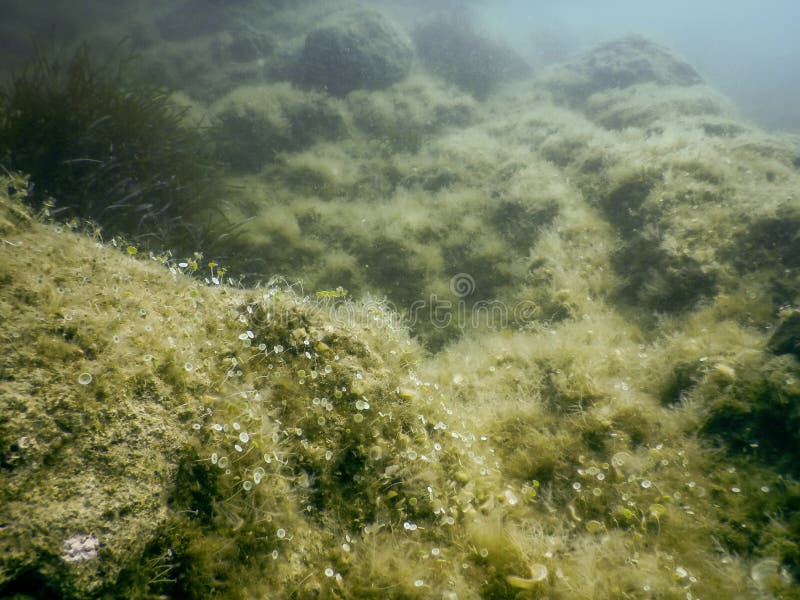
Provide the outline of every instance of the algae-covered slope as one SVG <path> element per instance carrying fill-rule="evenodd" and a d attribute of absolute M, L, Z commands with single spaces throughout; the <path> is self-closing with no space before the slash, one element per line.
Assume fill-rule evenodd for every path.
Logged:
<path fill-rule="evenodd" d="M 105 246 L 85 233 L 37 221 L 16 198 L 25 194 L 23 178 L 4 179 L 2 202 L 2 365 L 0 589 L 5 597 L 28 598 L 60 597 L 393 598 L 753 597 L 794 593 L 788 567 L 797 561 L 797 526 L 789 512 L 799 493 L 788 468 L 759 462 L 792 455 L 791 447 L 771 447 L 771 419 L 796 415 L 798 367 L 792 355 L 773 356 L 763 334 L 705 312 L 665 339 L 646 344 L 637 328 L 598 303 L 587 304 L 583 316 L 536 332 L 470 337 L 428 362 L 381 304 L 347 302 L 336 289 L 305 298 L 278 282 L 251 291 L 218 285 L 222 272 L 197 257 L 178 262 Z M 747 411 L 765 425 L 759 431 L 740 420 Z M 782 398 L 781 410 L 770 406 L 770 398 Z M 729 443 L 726 454 L 710 443 Z"/>
<path fill-rule="evenodd" d="M 309 289 L 342 286 L 356 294 L 367 292 L 385 295 L 430 349 L 437 349 L 460 334 L 465 326 L 436 319 L 438 314 L 461 301 L 468 310 L 498 302 L 513 308 L 494 327 L 528 328 L 578 315 L 587 297 L 602 298 L 648 321 L 656 313 L 681 314 L 702 302 L 749 305 L 748 319 L 767 326 L 780 306 L 796 301 L 796 229 L 799 142 L 793 136 L 764 132 L 740 119 L 728 101 L 703 83 L 697 72 L 662 48 L 637 36 L 612 42 L 528 81 L 506 85 L 480 103 L 422 68 L 384 91 L 353 91 L 343 99 L 299 90 L 283 83 L 238 87 L 211 106 L 218 123 L 213 135 L 234 169 L 229 200 L 243 226 L 229 251 L 244 272 L 268 274 L 277 272 L 302 280 Z M 451 284 L 460 273 L 471 277 L 469 294 L 454 295 Z M 782 273 L 769 284 L 767 272 Z"/>
<path fill-rule="evenodd" d="M 800 333 L 798 327 L 799 140 L 748 125 L 688 64 L 639 36 L 617 40 L 521 82 L 500 78 L 476 96 L 454 85 L 441 68 L 410 60 L 402 33 L 375 13 L 337 12 L 320 25 L 321 5 L 241 2 L 228 12 L 211 2 L 190 28 L 181 27 L 190 3 L 173 6 L 146 29 L 144 60 L 163 66 L 195 111 L 208 110 L 207 141 L 224 167 L 229 219 L 242 224 L 239 237 L 221 239 L 229 273 L 248 273 L 252 288 L 229 280 L 217 257 L 155 255 L 87 226 L 29 212 L 27 179 L 6 174 L 0 193 L 0 597 L 27 598 L 642 598 L 796 598 L 800 573 L 800 434 Z M 311 32 L 335 40 L 362 18 L 400 44 L 403 65 L 389 80 L 353 79 L 330 95 L 323 81 L 295 74 Z M 185 218 L 214 223 L 218 203 Z M 496 61 L 507 55 L 492 44 L 481 44 Z M 265 25 L 258 35 L 244 24 L 248 19 Z"/>
<path fill-rule="evenodd" d="M 372 587 L 371 577 L 359 571 L 382 566 L 369 563 L 375 545 L 412 543 L 435 525 L 442 530 L 424 534 L 431 544 L 446 544 L 460 504 L 485 496 L 493 475 L 458 457 L 486 452 L 468 431 L 460 436 L 440 398 L 413 375 L 416 347 L 394 327 L 382 306 L 320 300 L 313 302 L 279 285 L 248 291 L 206 285 L 180 271 L 209 268 L 215 281 L 222 273 L 191 261 L 172 264 L 132 257 L 133 247 L 120 252 L 62 226 L 39 224 L 5 189 L 24 195 L 24 179 L 2 180 L 2 340 L 2 515 L 0 591 L 20 597 L 210 597 L 284 597 Z M 431 577 L 442 578 L 432 561 Z"/>

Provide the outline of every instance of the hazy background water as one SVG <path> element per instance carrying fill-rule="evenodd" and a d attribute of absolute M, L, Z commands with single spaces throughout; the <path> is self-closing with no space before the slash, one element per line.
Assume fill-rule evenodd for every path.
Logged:
<path fill-rule="evenodd" d="M 494 0 L 474 4 L 473 9 L 479 17 L 475 20 L 499 38 L 508 40 L 526 54 L 551 54 L 553 58 L 594 44 L 599 41 L 628 33 L 641 33 L 681 54 L 715 87 L 730 96 L 746 116 L 769 128 L 800 131 L 800 0 L 673 0 L 666 2 L 643 0 L 572 0 L 560 2 L 545 0 Z"/>
<path fill-rule="evenodd" d="M 376 4 L 407 25 L 424 22 L 440 11 L 464 11 L 471 17 L 478 31 L 512 45 L 527 58 L 540 66 L 563 58 L 607 39 L 630 33 L 641 33 L 681 54 L 715 87 L 730 96 L 746 116 L 769 128 L 800 132 L 800 0 L 673 0 L 666 2 L 634 0 L 372 0 L 362 4 Z M 117 4 L 94 0 L 75 0 L 68 10 L 52 0 L 0 0 L 0 69 L 34 37 L 41 43 L 44 36 L 59 39 L 77 36 L 97 18 L 118 23 L 135 14 L 163 12 L 181 4 L 179 0 L 164 2 L 137 0 Z M 191 0 L 197 10 L 216 0 Z M 247 4 L 241 0 L 217 0 L 239 6 Z M 340 3 L 331 1 L 332 11 Z"/>

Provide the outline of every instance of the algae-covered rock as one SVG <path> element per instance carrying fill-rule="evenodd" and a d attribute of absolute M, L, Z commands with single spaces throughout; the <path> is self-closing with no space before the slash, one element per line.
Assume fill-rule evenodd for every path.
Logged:
<path fill-rule="evenodd" d="M 450 417 L 412 370 L 418 349 L 392 322 L 392 316 L 379 303 L 351 303 L 343 290 L 304 298 L 282 283 L 251 291 L 220 286 L 223 273 L 198 255 L 184 261 L 140 256 L 132 245 L 121 252 L 94 241 L 87 234 L 37 222 L 19 202 L 25 194 L 25 179 L 3 180 L 0 314 L 4 349 L 0 366 L 0 590 L 6 593 L 72 598 L 173 596 L 177 597 L 244 596 L 242 586 L 272 597 L 288 597 L 288 588 L 306 595 L 339 588 L 351 570 L 349 552 L 368 560 L 370 535 L 403 531 L 409 542 L 424 529 L 440 544 L 447 543 L 441 520 L 454 523 L 460 509 L 483 495 L 494 475 L 457 461 L 473 442 L 447 434 Z"/>
<path fill-rule="evenodd" d="M 641 36 L 633 35 L 603 44 L 556 71 L 547 84 L 560 96 L 572 104 L 579 104 L 585 101 L 593 94 L 613 89 L 623 89 L 637 84 L 654 83 L 663 86 L 689 86 L 702 83 L 702 79 L 691 65 L 674 57 L 670 52 Z"/>
<path fill-rule="evenodd" d="M 409 72 L 413 58 L 413 51 L 410 40 L 384 17 L 375 12 L 363 11 L 351 12 L 329 24 L 310 31 L 305 38 L 305 43 L 297 65 L 297 71 L 293 76 L 295 82 L 339 96 L 343 96 L 356 89 L 382 89 L 403 79 Z"/>
<path fill-rule="evenodd" d="M 0 586 L 39 597 L 40 592 L 61 597 L 92 597 L 104 592 L 126 567 L 135 563 L 166 518 L 165 492 L 188 445 L 185 421 L 192 412 L 191 383 L 174 387 L 155 374 L 155 363 L 146 359 L 167 341 L 153 330 L 152 318 L 160 319 L 157 306 L 146 298 L 130 293 L 130 273 L 108 266 L 101 251 L 88 239 L 76 244 L 71 234 L 42 236 L 41 225 L 26 223 L 4 232 L 2 312 L 5 344 L 2 365 L 2 417 L 0 428 L 0 463 L 2 467 L 2 561 Z M 138 351 L 129 345 L 130 337 L 145 336 Z M 162 372 L 178 370 L 167 360 L 157 365 Z M 58 277 L 36 275 L 58 271 Z"/>
<path fill-rule="evenodd" d="M 385 90 L 375 91 L 357 91 L 348 95 L 347 102 L 355 126 L 373 139 L 379 140 L 393 152 L 411 151 L 416 152 L 426 140 L 450 127 L 466 127 L 476 116 L 475 102 L 469 94 L 455 94 L 449 86 L 434 79 L 415 74 Z"/>
<path fill-rule="evenodd" d="M 525 78 L 531 74 L 531 67 L 511 49 L 482 36 L 473 31 L 469 25 L 460 21 L 438 18 L 418 28 L 414 33 L 414 39 L 420 57 L 432 73 L 470 93 L 479 99 L 485 99 L 501 82 Z"/>
<path fill-rule="evenodd" d="M 732 453 L 748 454 L 796 477 L 800 470 L 800 371 L 796 361 L 786 357 L 766 359 L 750 356 L 739 360 L 732 366 L 722 362 L 717 362 L 706 369 L 697 393 L 702 394 L 707 398 L 707 414 L 703 428 L 704 433 L 722 441 Z"/>
<path fill-rule="evenodd" d="M 800 313 L 794 312 L 780 322 L 770 339 L 768 345 L 768 349 L 777 355 L 788 354 L 792 354 L 800 360 Z"/>
<path fill-rule="evenodd" d="M 215 119 L 213 138 L 219 155 L 233 170 L 258 171 L 267 163 L 274 161 L 279 153 L 300 151 L 317 141 L 335 139 L 343 136 L 347 130 L 341 107 L 335 101 L 318 92 L 307 92 L 293 88 L 286 83 L 272 85 L 240 86 L 216 102 L 212 108 Z"/>

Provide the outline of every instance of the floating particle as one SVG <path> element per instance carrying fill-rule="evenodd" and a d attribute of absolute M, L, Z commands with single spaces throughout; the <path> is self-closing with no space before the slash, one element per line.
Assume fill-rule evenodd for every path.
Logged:
<path fill-rule="evenodd" d="M 627 452 L 618 452 L 612 456 L 611 464 L 616 467 L 621 467 L 625 465 L 629 461 L 631 457 Z"/>
<path fill-rule="evenodd" d="M 276 535 L 278 539 L 284 539 L 286 536 L 286 530 L 282 528 L 278 528 L 276 532 Z"/>
<path fill-rule="evenodd" d="M 751 567 L 750 576 L 758 588 L 763 591 L 767 591 L 770 583 L 780 581 L 788 586 L 791 582 L 791 577 L 788 572 L 784 569 L 779 560 L 771 557 L 767 557 L 758 561 Z"/>
<path fill-rule="evenodd" d="M 92 382 L 93 378 L 91 374 L 87 372 L 84 372 L 79 375 L 78 379 L 78 383 L 81 385 L 88 385 Z"/>

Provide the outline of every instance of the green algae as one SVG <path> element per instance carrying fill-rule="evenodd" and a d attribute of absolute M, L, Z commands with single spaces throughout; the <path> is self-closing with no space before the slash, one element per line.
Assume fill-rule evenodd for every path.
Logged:
<path fill-rule="evenodd" d="M 256 92 L 270 138 L 244 174 L 230 173 L 231 201 L 249 225 L 229 246 L 228 272 L 255 272 L 260 285 L 239 286 L 199 253 L 184 259 L 151 253 L 117 240 L 109 244 L 25 208 L 25 177 L 4 178 L 0 200 L 0 391 L 0 589 L 5 596 L 229 598 L 575 598 L 774 598 L 796 595 L 798 570 L 796 454 L 797 360 L 791 352 L 776 356 L 770 335 L 797 300 L 794 224 L 797 144 L 790 136 L 767 134 L 739 120 L 716 94 L 696 81 L 661 80 L 651 74 L 688 73 L 662 52 L 637 41 L 645 49 L 647 81 L 631 78 L 623 89 L 600 88 L 581 60 L 539 80 L 502 86 L 480 103 L 420 72 L 386 90 L 331 99 L 278 84 L 239 87 L 217 105 L 221 125 Z M 325 115 L 289 142 L 286 124 L 310 102 Z M 630 52 L 630 42 L 606 47 L 604 52 Z M 564 109 L 563 93 L 576 94 Z"/>
<path fill-rule="evenodd" d="M 118 57 L 125 49 L 120 48 L 102 63 L 86 46 L 80 46 L 67 61 L 41 52 L 23 73 L 15 76 L 0 90 L 0 153 L 7 168 L 29 174 L 33 183 L 31 200 L 40 206 L 54 197 L 59 198 L 59 209 L 66 218 L 90 218 L 104 227 L 108 235 L 123 233 L 128 235 L 169 237 L 172 244 L 177 244 L 181 230 L 184 236 L 198 237 L 181 215 L 194 211 L 213 192 L 210 162 L 203 163 L 203 141 L 198 132 L 184 123 L 185 109 L 172 101 L 164 90 L 150 84 L 134 81 L 129 74 L 131 57 Z"/>

